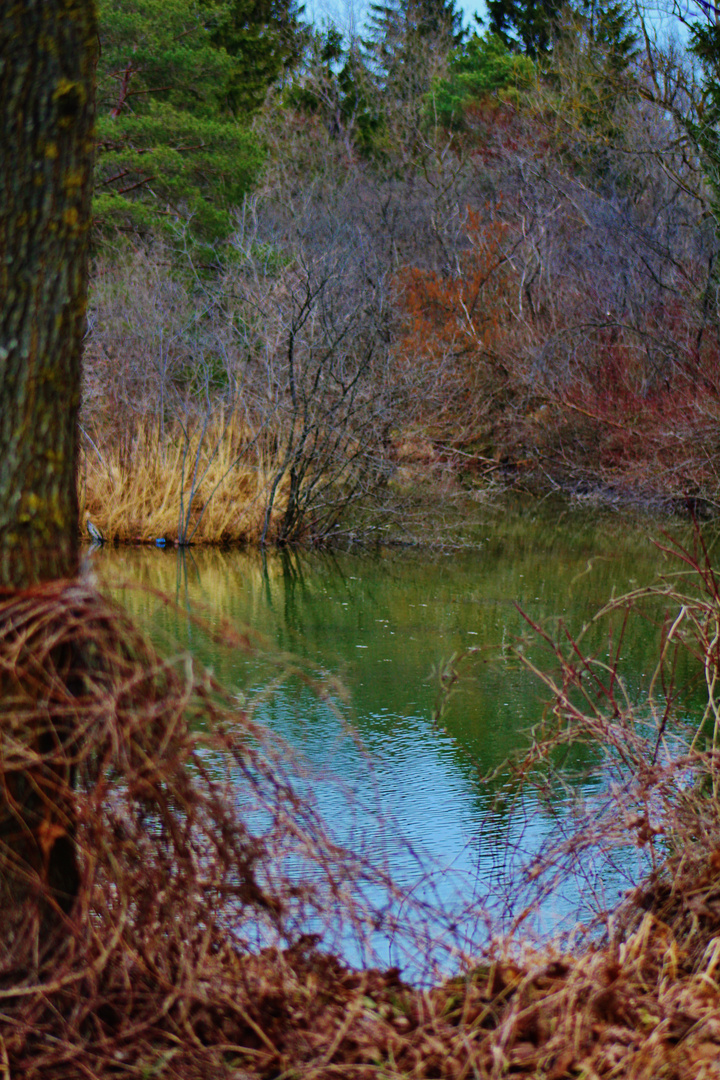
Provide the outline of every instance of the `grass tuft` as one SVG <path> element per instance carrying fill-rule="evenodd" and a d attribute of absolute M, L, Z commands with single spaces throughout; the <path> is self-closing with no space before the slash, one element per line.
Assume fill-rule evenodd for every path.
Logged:
<path fill-rule="evenodd" d="M 101 451 L 86 443 L 80 478 L 82 519 L 89 515 L 108 540 L 123 542 L 150 542 L 160 537 L 172 543 L 181 539 L 181 533 L 194 543 L 256 542 L 261 534 L 267 492 L 276 467 L 270 455 L 255 445 L 248 432 L 217 421 L 205 431 L 197 430 L 186 438 L 181 430 L 160 438 L 149 424 L 139 424 L 128 447 L 112 443 Z M 283 489 L 275 500 L 280 513 L 283 507 Z"/>

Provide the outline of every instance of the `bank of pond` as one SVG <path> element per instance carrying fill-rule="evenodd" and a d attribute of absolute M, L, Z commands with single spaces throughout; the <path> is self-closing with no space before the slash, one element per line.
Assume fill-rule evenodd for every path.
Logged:
<path fill-rule="evenodd" d="M 299 755 L 320 808 L 344 844 L 358 838 L 401 882 L 449 905 L 510 913 L 508 894 L 522 869 L 573 827 L 578 801 L 599 798 L 610 779 L 602 751 L 585 740 L 548 754 L 542 792 L 521 782 L 505 763 L 528 752 L 529 734 L 548 714 L 548 691 L 528 665 L 551 671 L 557 662 L 538 629 L 565 643 L 578 635 L 609 598 L 631 593 L 682 567 L 670 552 L 667 520 L 537 506 L 530 510 L 476 518 L 473 545 L 449 550 L 258 551 L 101 549 L 92 558 L 106 585 L 163 650 L 188 650 Z M 599 856 L 535 907 L 528 927 L 544 936 L 612 907 L 643 871 L 647 852 L 631 846 L 607 859 Z M 594 660 L 616 666 L 628 697 L 641 703 L 656 669 L 666 603 L 661 598 L 626 617 L 625 608 L 585 630 L 581 646 Z M 692 683 L 693 658 L 684 652 L 676 658 L 673 678 L 678 686 Z M 678 543 L 693 545 L 693 528 L 685 522 L 669 527 Z M 686 692 L 688 710 L 703 708 L 701 687 Z M 247 629 L 242 648 L 224 626 Z M 391 965 L 394 943 L 377 943 Z M 482 917 L 468 933 L 487 937 Z"/>

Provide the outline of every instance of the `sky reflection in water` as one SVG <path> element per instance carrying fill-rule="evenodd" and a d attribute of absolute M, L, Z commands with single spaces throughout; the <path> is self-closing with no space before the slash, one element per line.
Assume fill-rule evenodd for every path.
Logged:
<path fill-rule="evenodd" d="M 270 649 L 296 655 L 328 685 L 337 677 L 346 691 L 347 702 L 326 704 L 300 680 L 285 682 L 260 708 L 261 719 L 305 756 L 320 809 L 343 841 L 359 837 L 408 889 L 430 870 L 419 890 L 434 888 L 448 904 L 457 891 L 463 904 L 503 891 L 521 852 L 532 853 L 567 824 L 567 808 L 560 803 L 551 812 L 527 796 L 509 812 L 513 790 L 507 789 L 504 808 L 493 803 L 504 781 L 489 785 L 482 777 L 525 744 L 525 731 L 540 718 L 545 693 L 507 650 L 528 629 L 516 604 L 537 622 L 553 626 L 559 616 L 574 633 L 610 596 L 653 581 L 669 564 L 649 539 L 663 527 L 654 521 L 628 522 L 615 515 L 602 519 L 566 514 L 502 518 L 486 526 L 475 550 L 436 554 L 404 552 L 326 554 L 195 551 L 184 553 L 106 548 L 95 556 L 99 567 L 109 578 L 143 583 L 172 596 L 178 607 L 167 607 L 147 591 L 120 590 L 117 595 L 160 642 L 190 649 L 224 681 L 252 698 L 276 675 L 272 663 L 213 646 L 187 617 L 188 611 L 251 626 L 263 635 Z M 655 658 L 656 628 L 636 619 L 622 648 L 629 689 L 639 694 Z M 570 882 L 563 891 L 546 899 L 531 928 L 542 934 L 590 912 L 579 903 L 579 882 Z M 432 721 L 439 690 L 438 671 L 452 656 L 475 650 L 462 664 L 460 679 L 439 727 Z M 610 904 L 627 885 L 625 871 L 637 872 L 637 856 L 630 852 L 618 871 L 585 866 Z M 592 764 L 585 755 L 571 767 Z"/>

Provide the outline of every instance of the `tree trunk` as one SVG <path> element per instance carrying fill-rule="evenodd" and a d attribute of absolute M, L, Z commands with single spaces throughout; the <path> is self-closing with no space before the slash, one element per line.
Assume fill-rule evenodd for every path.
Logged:
<path fill-rule="evenodd" d="M 94 3 L 89 0 L 8 0 L 0 6 L 0 327 L 0 586 L 22 587 L 76 574 L 79 548 L 76 478 L 77 454 L 77 417 L 80 399 L 80 357 L 85 318 L 93 156 L 94 73 L 97 39 Z"/>
<path fill-rule="evenodd" d="M 75 577 L 78 569 L 77 424 L 80 395 L 80 361 L 85 319 L 93 157 L 94 74 L 97 46 L 95 0 L 5 0 L 0 3 L 0 905 L 4 914 L 0 942 L 6 955 L 17 957 L 25 942 L 38 954 L 38 931 L 61 925 L 78 892 L 73 783 L 82 667 L 71 635 L 64 634 L 70 591 L 47 583 Z"/>

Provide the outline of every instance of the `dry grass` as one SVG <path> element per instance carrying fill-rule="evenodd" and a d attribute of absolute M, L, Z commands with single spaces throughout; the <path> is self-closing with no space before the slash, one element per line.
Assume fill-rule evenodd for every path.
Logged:
<path fill-rule="evenodd" d="M 186 441 L 181 431 L 159 438 L 158 431 L 145 422 L 138 425 L 129 448 L 104 443 L 101 451 L 84 439 L 84 456 L 79 479 L 83 521 L 88 514 L 107 539 L 125 542 L 149 542 L 161 537 L 172 543 L 177 540 L 183 522 L 194 543 L 256 542 L 260 537 L 268 489 L 277 466 L 259 446 L 253 444 L 252 436 L 237 425 L 231 427 L 218 420 L 207 429 L 201 442 L 198 429 Z M 282 487 L 276 498 L 277 512 L 282 513 L 284 498 Z"/>

